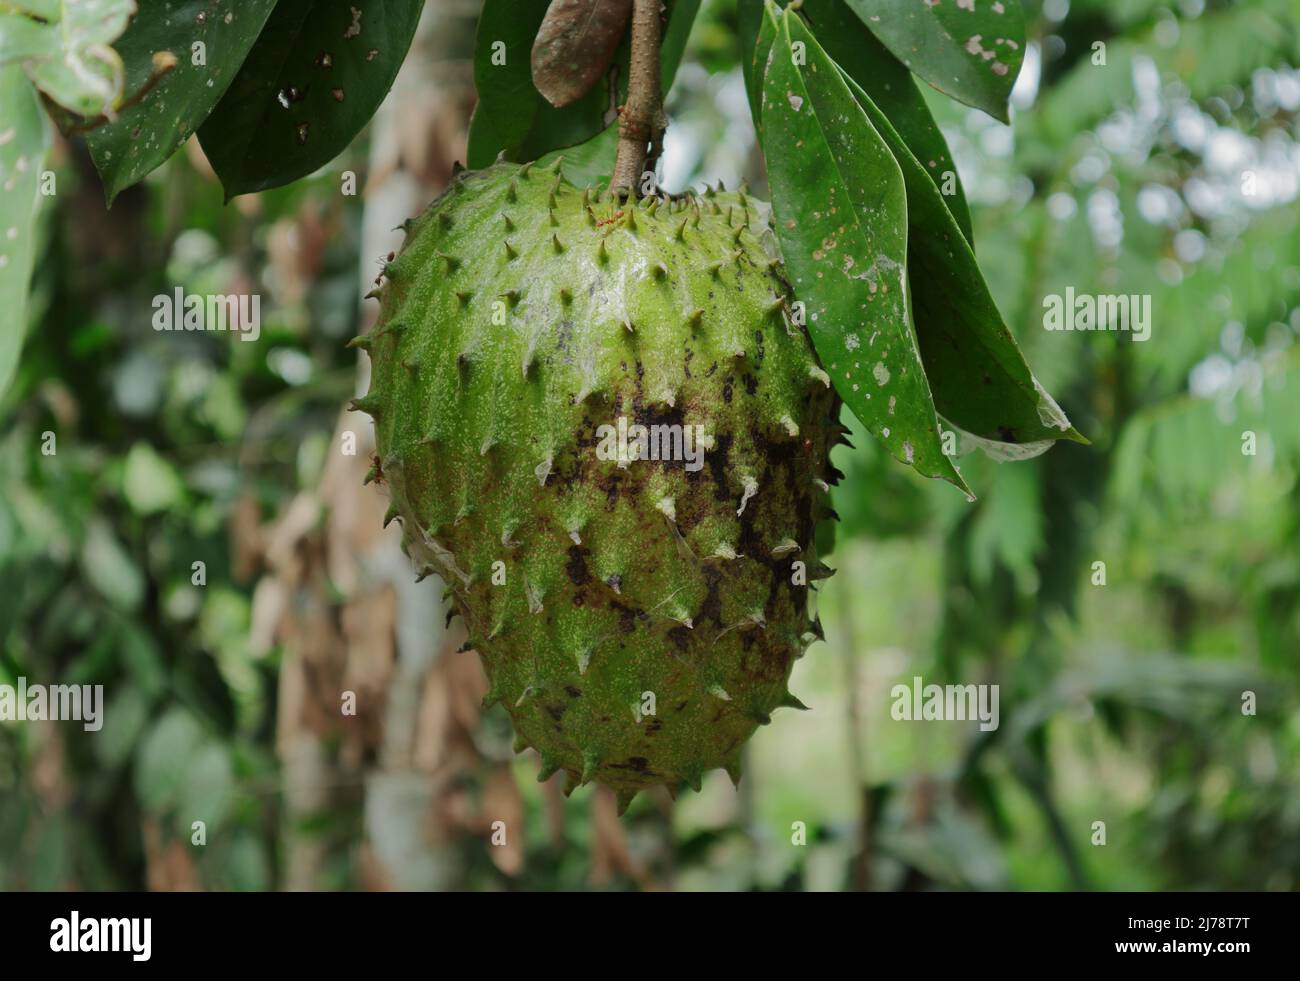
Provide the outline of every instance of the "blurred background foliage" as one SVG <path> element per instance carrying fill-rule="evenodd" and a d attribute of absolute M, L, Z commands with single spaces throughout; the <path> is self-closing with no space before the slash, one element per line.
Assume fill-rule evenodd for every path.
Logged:
<path fill-rule="evenodd" d="M 973 204 L 979 261 L 1032 366 L 1093 445 L 1061 444 L 1029 463 L 961 459 L 977 503 L 891 464 L 863 432 L 838 451 L 836 574 L 817 597 L 827 639 L 796 666 L 793 688 L 814 711 L 783 716 L 754 738 L 739 791 L 716 772 L 698 795 L 646 797 L 619 823 L 590 790 L 565 800 L 534 781 L 536 759 L 512 756 L 500 709 L 469 721 L 475 751 L 511 777 L 511 860 L 502 860 L 484 821 L 424 844 L 457 856 L 445 885 L 473 889 L 1297 889 L 1300 885 L 1300 112 L 1300 28 L 1292 0 L 1029 0 L 1030 42 L 1010 129 L 927 90 Z M 367 750 L 334 772 L 330 807 L 307 819 L 287 808 L 288 782 L 276 744 L 283 646 L 254 615 L 258 562 L 247 542 L 323 478 L 341 406 L 354 391 L 357 360 L 343 345 L 362 323 L 363 222 L 370 150 L 361 139 L 343 159 L 293 187 L 223 202 L 218 184 L 194 145 L 107 210 L 82 144 L 57 145 L 58 194 L 45 208 L 30 327 L 17 378 L 0 407 L 0 682 L 103 683 L 107 724 L 94 735 L 70 724 L 0 723 L 0 888 L 287 888 L 287 837 L 320 837 L 319 888 L 383 888 L 367 850 Z M 764 188 L 739 70 L 735 2 L 708 0 L 672 93 L 663 178 L 668 190 L 721 178 Z M 181 287 L 192 293 L 260 292 L 263 322 L 257 342 L 151 330 L 151 297 Z M 912 679 L 1001 685 L 1001 727 L 893 721 L 890 687 Z M 1152 338 L 1042 330 L 1042 297 L 1065 292 L 1152 294 Z M 477 770 L 459 780 L 489 818 L 493 781 Z M 361 174 L 362 194 L 339 194 L 342 171 Z M 462 38 L 473 30 L 473 4 L 458 5 Z M 207 845 L 191 845 L 192 820 L 207 822 Z M 469 42 L 448 67 L 467 76 Z M 1257 714 L 1242 714 L 1243 691 L 1257 694 Z M 791 844 L 792 822 L 804 822 L 807 844 Z"/>

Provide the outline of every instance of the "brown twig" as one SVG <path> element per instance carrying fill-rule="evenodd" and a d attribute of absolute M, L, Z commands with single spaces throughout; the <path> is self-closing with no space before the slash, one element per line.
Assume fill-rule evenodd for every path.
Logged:
<path fill-rule="evenodd" d="M 627 101 L 620 110 L 618 150 L 610 188 L 612 193 L 620 195 L 625 191 L 632 197 L 639 196 L 641 178 L 646 169 L 649 148 L 653 144 L 657 155 L 667 121 L 663 110 L 660 71 L 661 26 L 660 21 L 660 0 L 634 0 L 631 31 L 631 45 Z"/>

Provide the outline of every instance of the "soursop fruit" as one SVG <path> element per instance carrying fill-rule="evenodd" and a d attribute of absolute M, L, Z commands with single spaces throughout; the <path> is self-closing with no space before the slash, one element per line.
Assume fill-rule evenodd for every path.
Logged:
<path fill-rule="evenodd" d="M 354 342 L 372 355 L 372 387 L 355 405 L 374 417 L 378 452 L 374 472 L 391 494 L 390 519 L 401 519 L 405 549 L 424 573 L 441 576 L 491 679 L 487 703 L 501 702 L 515 724 L 517 750 L 536 748 L 544 777 L 565 770 L 568 788 L 594 780 L 616 789 L 622 810 L 638 790 L 655 784 L 700 787 L 702 773 L 722 766 L 738 781 L 740 748 L 777 707 L 804 707 L 786 688 L 793 663 L 821 630 L 810 610 L 810 586 L 828 572 L 815 555 L 815 525 L 828 514 L 829 448 L 840 434 L 837 399 L 793 308 L 762 205 L 742 192 L 620 202 L 573 187 L 558 169 L 502 163 L 460 174 L 447 192 L 407 225 L 407 243 L 384 268 L 377 325 Z"/>

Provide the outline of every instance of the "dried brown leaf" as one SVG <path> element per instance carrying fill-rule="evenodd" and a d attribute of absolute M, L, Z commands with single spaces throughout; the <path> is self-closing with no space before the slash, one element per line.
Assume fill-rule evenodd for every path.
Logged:
<path fill-rule="evenodd" d="M 633 6 L 632 0 L 552 0 L 533 45 L 531 60 L 533 82 L 539 92 L 556 108 L 572 104 L 585 95 L 606 72 L 624 34 Z"/>
<path fill-rule="evenodd" d="M 231 512 L 229 522 L 229 532 L 232 557 L 232 578 L 237 582 L 246 582 L 258 568 L 265 545 L 261 520 L 260 506 L 254 493 L 245 492 L 239 496 Z"/>
<path fill-rule="evenodd" d="M 148 817 L 143 820 L 142 832 L 145 854 L 145 867 L 146 886 L 150 892 L 194 892 L 200 889 L 198 873 L 184 841 L 176 838 L 166 839 L 159 823 L 155 818 Z"/>
<path fill-rule="evenodd" d="M 253 593 L 250 632 L 250 647 L 253 657 L 260 658 L 268 654 L 274 645 L 276 635 L 282 624 L 289 601 L 290 591 L 284 580 L 274 575 L 265 575 L 259 581 Z"/>
<path fill-rule="evenodd" d="M 503 766 L 492 769 L 484 781 L 482 802 L 483 814 L 489 824 L 496 821 L 504 822 L 506 831 L 505 844 L 490 847 L 489 854 L 494 864 L 506 875 L 516 876 L 523 872 L 525 860 L 524 837 L 524 804 L 518 787 L 510 767 Z"/>
<path fill-rule="evenodd" d="M 612 883 L 616 874 L 621 874 L 639 883 L 648 884 L 646 872 L 632 856 L 629 850 L 625 829 L 618 817 L 616 796 L 609 788 L 597 785 L 590 800 L 592 836 L 590 856 L 589 884 L 597 889 Z"/>

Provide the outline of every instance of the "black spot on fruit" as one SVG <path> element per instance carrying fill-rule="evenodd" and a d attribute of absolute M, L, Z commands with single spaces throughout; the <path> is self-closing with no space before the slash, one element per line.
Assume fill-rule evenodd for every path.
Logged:
<path fill-rule="evenodd" d="M 592 578 L 587 568 L 585 555 L 589 552 L 579 546 L 575 545 L 568 549 L 569 560 L 565 567 L 569 580 L 576 586 L 586 585 Z"/>

